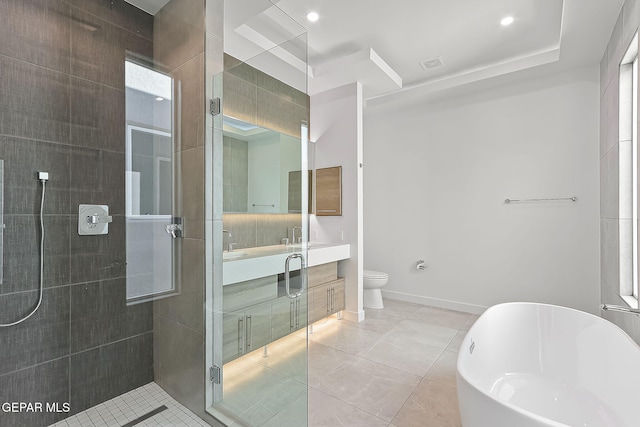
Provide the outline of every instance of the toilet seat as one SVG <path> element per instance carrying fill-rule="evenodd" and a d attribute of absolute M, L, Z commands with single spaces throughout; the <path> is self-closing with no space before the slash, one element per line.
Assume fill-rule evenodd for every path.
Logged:
<path fill-rule="evenodd" d="M 390 276 L 386 273 L 372 270 L 364 270 L 363 272 L 363 276 L 364 278 L 375 279 L 388 279 L 389 277 Z"/>

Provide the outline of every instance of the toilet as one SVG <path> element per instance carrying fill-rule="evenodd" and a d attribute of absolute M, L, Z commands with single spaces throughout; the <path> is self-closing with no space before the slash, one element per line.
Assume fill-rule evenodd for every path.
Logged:
<path fill-rule="evenodd" d="M 389 276 L 387 273 L 370 270 L 365 269 L 363 273 L 363 304 L 365 308 L 376 309 L 383 309 L 384 307 L 381 291 L 381 288 L 387 283 Z"/>

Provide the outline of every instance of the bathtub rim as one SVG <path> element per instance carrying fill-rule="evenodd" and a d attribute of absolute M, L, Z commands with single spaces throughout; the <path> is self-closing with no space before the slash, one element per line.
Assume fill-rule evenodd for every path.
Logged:
<path fill-rule="evenodd" d="M 530 302 L 506 302 L 493 305 L 486 310 L 481 315 L 467 332 L 464 337 L 461 344 L 456 362 L 456 373 L 457 389 L 460 390 L 460 382 L 464 381 L 466 387 L 480 393 L 486 398 L 523 416 L 530 418 L 547 426 L 554 427 L 571 427 L 568 425 L 542 416 L 505 401 L 499 399 L 482 389 L 475 386 L 461 368 L 463 359 L 467 355 L 462 350 L 467 343 L 467 339 L 478 326 L 480 319 L 487 313 L 498 310 L 507 306 L 525 306 L 548 307 L 561 310 L 576 312 L 581 316 L 594 318 L 599 322 L 605 322 L 620 335 L 620 334 L 628 340 L 640 351 L 640 346 L 623 330 L 615 324 L 602 317 L 580 310 L 568 307 L 553 304 Z M 460 395 L 458 392 L 458 397 L 460 400 Z M 461 404 L 459 407 L 461 412 Z"/>

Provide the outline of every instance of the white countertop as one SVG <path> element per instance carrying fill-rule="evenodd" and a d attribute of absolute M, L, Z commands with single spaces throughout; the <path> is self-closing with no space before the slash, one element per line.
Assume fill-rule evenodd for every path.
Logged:
<path fill-rule="evenodd" d="M 223 285 L 241 282 L 284 272 L 286 258 L 293 253 L 304 253 L 301 245 L 286 246 L 282 245 L 238 249 L 231 252 L 223 254 Z M 312 242 L 308 248 L 307 261 L 309 267 L 350 258 L 350 244 L 328 244 Z M 300 270 L 300 259 L 293 259 L 290 263 L 290 271 Z"/>

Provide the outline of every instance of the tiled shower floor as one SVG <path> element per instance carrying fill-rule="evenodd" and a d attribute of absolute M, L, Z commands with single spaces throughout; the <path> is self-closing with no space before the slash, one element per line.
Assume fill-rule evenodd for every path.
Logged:
<path fill-rule="evenodd" d="M 167 409 L 135 425 L 137 426 L 154 427 L 194 427 L 207 426 L 209 425 L 171 397 L 155 383 L 153 382 L 95 406 L 50 426 L 51 427 L 103 427 L 122 426 L 148 413 L 165 404 Z"/>

